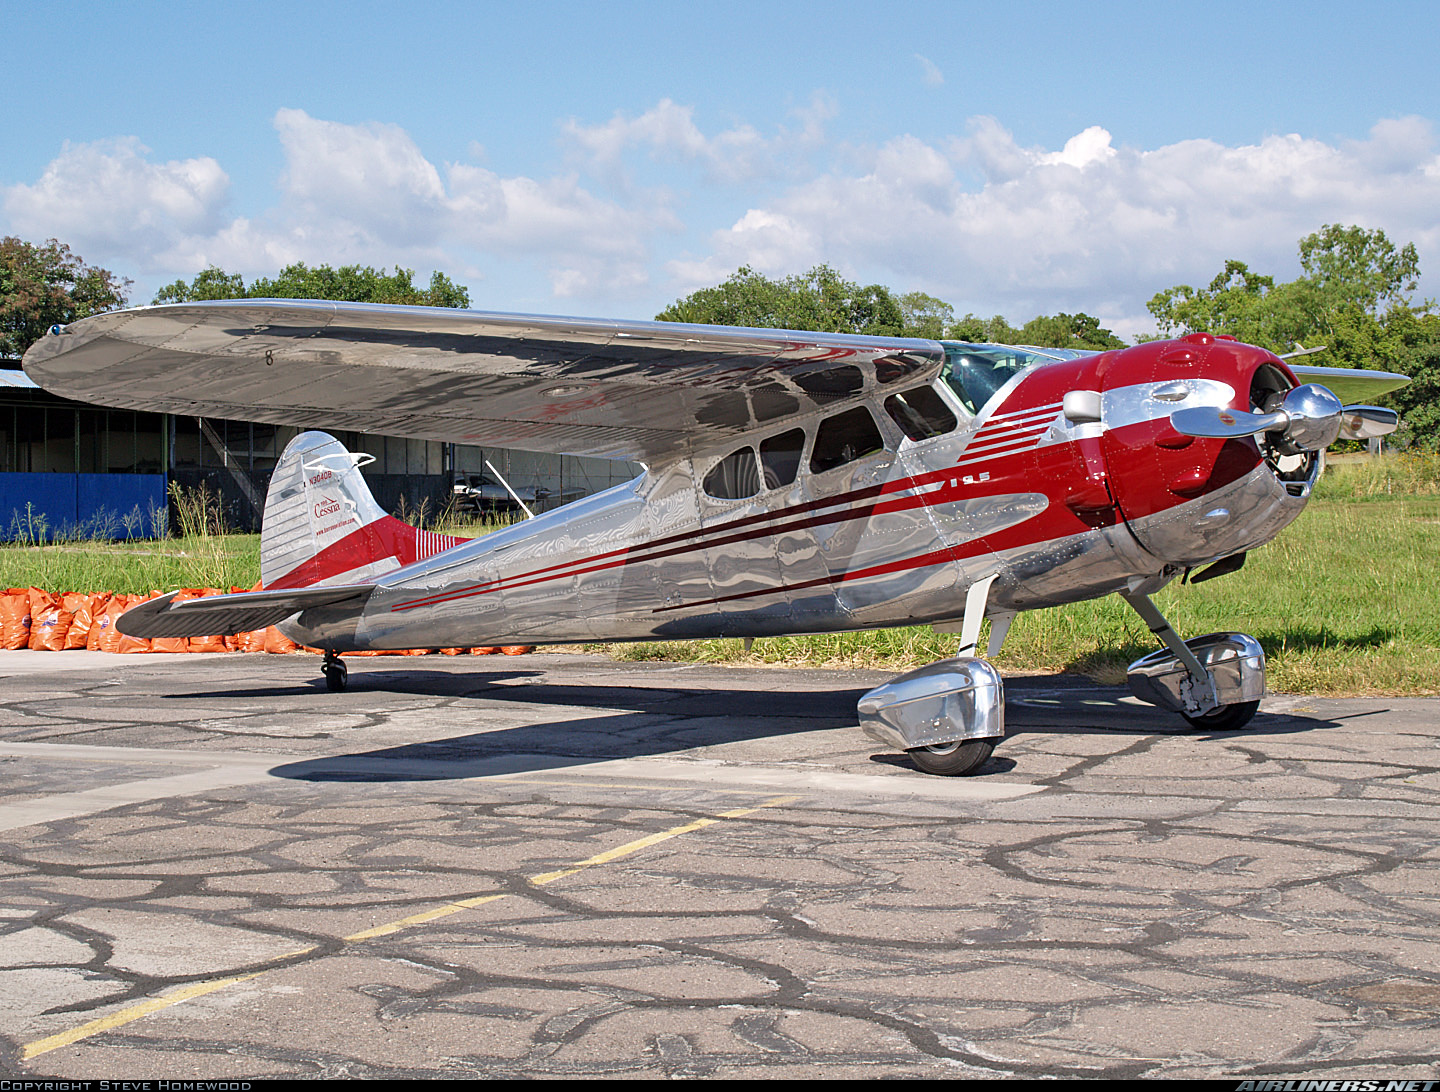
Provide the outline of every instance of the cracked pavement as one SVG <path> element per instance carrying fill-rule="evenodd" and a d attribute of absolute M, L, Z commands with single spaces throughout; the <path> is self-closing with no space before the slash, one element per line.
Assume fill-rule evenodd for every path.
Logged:
<path fill-rule="evenodd" d="M 0 1047 L 6 1076 L 323 1077 L 1135 1076 L 1435 1079 L 1440 1010 L 1440 699 L 1270 697 L 1245 731 L 1201 733 L 1112 689 L 1061 676 L 1006 679 L 1008 739 L 977 778 L 931 778 L 858 732 L 854 701 L 884 673 L 628 663 L 565 654 L 355 660 L 348 692 L 326 692 L 314 657 L 51 654 L 0 652 Z"/>

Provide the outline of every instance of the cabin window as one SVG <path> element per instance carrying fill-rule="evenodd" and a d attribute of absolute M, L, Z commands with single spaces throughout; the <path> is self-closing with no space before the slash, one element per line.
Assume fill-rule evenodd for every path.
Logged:
<path fill-rule="evenodd" d="M 890 396 L 884 402 L 884 408 L 911 441 L 918 441 L 948 433 L 958 425 L 956 417 L 934 389 L 927 385 Z"/>
<path fill-rule="evenodd" d="M 756 495 L 760 490 L 760 480 L 754 448 L 748 446 L 731 453 L 714 465 L 705 477 L 703 484 L 704 493 L 714 498 L 725 500 L 745 499 Z"/>
<path fill-rule="evenodd" d="M 813 473 L 820 473 L 843 465 L 883 449 L 883 439 L 876 423 L 867 408 L 861 406 L 824 420 L 817 431 L 810 467 Z"/>
<path fill-rule="evenodd" d="M 797 477 L 806 435 L 804 429 L 794 429 L 762 441 L 759 450 L 765 489 L 773 489 L 790 485 Z"/>

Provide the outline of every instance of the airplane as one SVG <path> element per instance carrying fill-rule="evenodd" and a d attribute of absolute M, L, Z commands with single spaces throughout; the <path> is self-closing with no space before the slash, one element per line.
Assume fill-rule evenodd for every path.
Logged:
<path fill-rule="evenodd" d="M 554 490 L 541 486 L 523 486 L 516 488 L 505 482 L 496 482 L 487 473 L 457 473 L 452 489 L 453 503 L 458 510 L 479 514 L 494 513 L 508 513 L 523 509 L 528 516 L 534 514 L 529 506 L 559 497 L 562 502 L 583 494 L 584 490 L 576 488 Z"/>
<path fill-rule="evenodd" d="M 324 301 L 232 300 L 113 311 L 54 328 L 25 354 L 25 371 L 55 394 L 116 407 L 302 426 L 275 467 L 262 518 L 262 590 L 177 602 L 173 593 L 131 608 L 117 624 L 140 637 L 199 636 L 277 626 L 294 641 L 323 650 L 322 675 L 332 691 L 346 687 L 345 651 L 820 633 L 925 623 L 959 635 L 957 654 L 873 688 L 858 701 L 860 727 L 931 774 L 974 773 L 1004 736 L 1003 680 L 977 647 L 983 619 L 992 622 L 987 654 L 996 655 L 1016 613 L 1118 593 L 1164 646 L 1129 668 L 1134 695 L 1208 730 L 1237 730 L 1252 718 L 1265 691 L 1264 651 L 1252 636 L 1225 632 L 1181 640 L 1150 598 L 1176 577 L 1198 582 L 1231 573 L 1302 511 L 1336 436 L 1367 439 L 1395 429 L 1396 413 L 1362 403 L 1408 381 L 1392 373 L 1301 366 L 1228 337 L 1201 333 L 1099 353 L 917 339 L 634 321 L 609 321 Z M 358 470 L 368 457 L 347 452 L 323 427 L 635 461 L 645 468 L 638 478 L 471 541 L 413 528 L 380 510 Z"/>

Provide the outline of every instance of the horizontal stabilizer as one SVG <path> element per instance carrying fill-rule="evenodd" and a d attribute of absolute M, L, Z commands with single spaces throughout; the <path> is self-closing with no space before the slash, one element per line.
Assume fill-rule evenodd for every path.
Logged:
<path fill-rule="evenodd" d="M 358 613 L 375 589 L 375 584 L 247 592 L 191 599 L 175 603 L 178 591 L 142 603 L 126 611 L 115 624 L 121 633 L 136 638 L 169 638 L 229 635 L 266 628 L 306 609 L 345 604 Z"/>

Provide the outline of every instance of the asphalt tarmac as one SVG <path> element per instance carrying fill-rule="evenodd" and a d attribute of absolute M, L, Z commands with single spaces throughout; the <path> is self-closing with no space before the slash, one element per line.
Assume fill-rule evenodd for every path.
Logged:
<path fill-rule="evenodd" d="M 118 656 L 0 652 L 0 1027 L 5 1077 L 212 1079 L 244 1077 L 1170 1077 L 1435 1079 L 1440 1032 L 1440 699 L 1270 697 L 1246 731 L 1204 734 L 1110 689 L 1063 677 L 1008 678 L 1008 739 L 978 777 L 929 777 L 859 733 L 854 701 L 884 674 L 618 663 L 580 655 L 353 660 L 348 692 L 327 693 L 312 656 Z"/>

